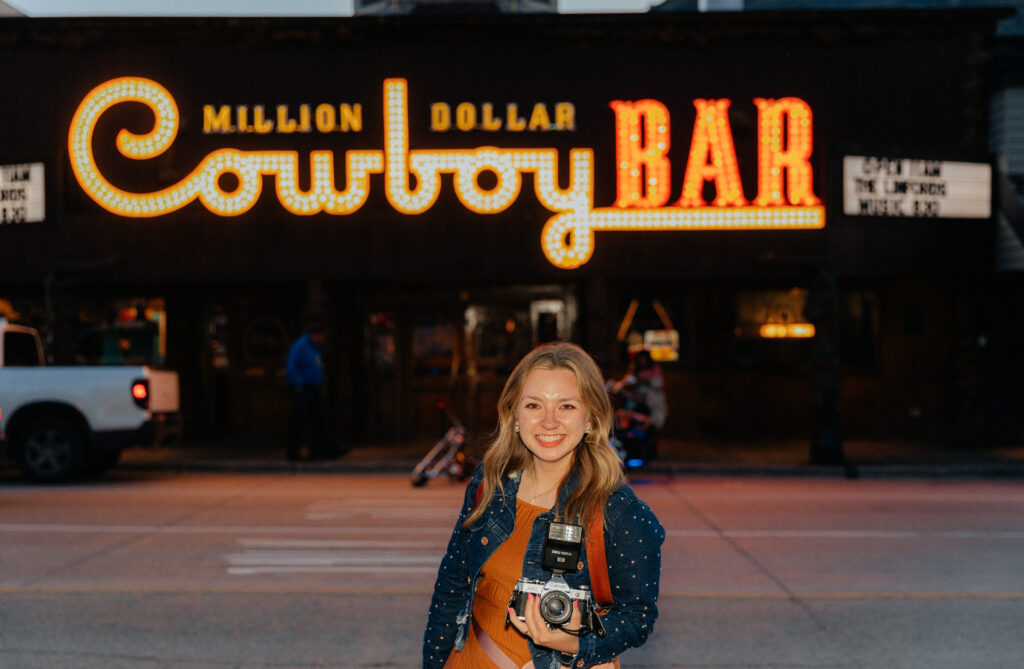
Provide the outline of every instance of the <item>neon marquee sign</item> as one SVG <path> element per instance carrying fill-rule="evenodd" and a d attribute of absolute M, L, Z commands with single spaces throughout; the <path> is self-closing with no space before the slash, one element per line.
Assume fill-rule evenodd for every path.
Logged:
<path fill-rule="evenodd" d="M 309 191 L 298 188 L 298 151 L 243 151 L 224 147 L 208 154 L 193 171 L 173 186 L 151 193 L 126 192 L 111 183 L 99 171 L 92 151 L 93 133 L 100 116 L 122 101 L 145 104 L 155 116 L 154 129 L 141 136 L 122 128 L 115 139 L 120 154 L 139 161 L 159 156 L 175 141 L 180 121 L 177 105 L 167 90 L 153 80 L 124 76 L 92 89 L 77 109 L 70 128 L 68 143 L 74 176 L 86 194 L 104 209 L 124 217 L 156 217 L 176 211 L 197 200 L 218 216 L 237 216 L 249 210 L 261 196 L 264 176 L 273 176 L 278 202 L 293 215 L 351 215 L 368 200 L 371 174 L 383 174 L 386 198 L 395 210 L 412 216 L 429 210 L 439 197 L 442 174 L 452 174 L 456 196 L 467 209 L 483 215 L 504 211 L 518 198 L 524 173 L 532 173 L 537 201 L 554 213 L 541 232 L 542 251 L 552 264 L 569 270 L 585 264 L 593 254 L 596 231 L 685 230 L 814 229 L 824 227 L 824 208 L 812 188 L 812 112 L 806 102 L 797 98 L 754 99 L 758 112 L 758 192 L 752 203 L 744 197 L 728 116 L 729 100 L 694 100 L 697 113 L 680 199 L 670 205 L 670 116 L 664 105 L 656 100 L 612 101 L 616 130 L 616 200 L 612 206 L 594 208 L 594 150 L 574 147 L 569 154 L 569 187 L 561 188 L 557 174 L 558 152 L 555 148 L 513 149 L 493 148 L 410 150 L 407 80 L 396 77 L 383 80 L 384 150 L 345 150 L 344 157 L 345 190 L 336 190 L 335 152 L 317 149 L 309 154 L 312 177 Z M 227 192 L 219 181 L 225 173 L 237 177 L 238 187 Z M 706 182 L 713 182 L 716 196 L 710 204 L 701 195 Z M 495 176 L 495 185 L 482 189 L 478 179 L 485 172 Z"/>

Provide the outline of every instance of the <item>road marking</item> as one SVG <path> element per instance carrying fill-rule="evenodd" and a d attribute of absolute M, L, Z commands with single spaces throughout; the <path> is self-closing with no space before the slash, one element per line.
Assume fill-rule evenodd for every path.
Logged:
<path fill-rule="evenodd" d="M 800 539 L 811 538 L 834 539 L 893 539 L 916 538 L 971 539 L 1024 539 L 1024 530 L 938 530 L 934 531 L 924 530 L 721 530 L 671 530 L 665 530 L 668 537 L 684 537 L 703 538 L 707 537 L 754 538 L 791 538 Z"/>
<path fill-rule="evenodd" d="M 443 544 L 427 542 L 416 543 L 380 540 L 323 541 L 266 539 L 262 538 L 245 538 L 237 540 L 244 550 L 223 555 L 230 575 L 334 573 L 375 573 L 436 574 L 443 552 Z M 410 550 L 417 547 L 429 549 L 429 553 Z"/>
<path fill-rule="evenodd" d="M 280 550 L 276 551 L 247 551 L 240 553 L 225 554 L 225 560 L 235 566 L 246 566 L 288 567 L 293 566 L 309 567 L 350 565 L 355 566 L 381 567 L 386 566 L 397 569 L 412 565 L 428 565 L 435 569 L 440 562 L 440 556 L 436 554 L 407 554 L 360 551 L 297 551 Z"/>
<path fill-rule="evenodd" d="M 140 534 L 220 534 L 307 535 L 372 535 L 382 531 L 381 526 L 253 526 L 219 525 L 202 526 L 186 525 L 132 525 L 5 523 L 0 525 L 0 532 L 15 533 L 83 533 Z M 668 529 L 665 534 L 670 537 L 715 538 L 725 536 L 736 538 L 786 538 L 863 539 L 937 538 L 960 539 L 1024 539 L 1024 530 L 758 530 L 702 530 Z M 386 532 L 393 535 L 421 534 L 437 536 L 439 541 L 446 541 L 452 530 L 452 525 L 434 526 L 418 525 L 414 527 L 388 526 Z"/>
<path fill-rule="evenodd" d="M 306 566 L 356 564 L 379 565 L 436 564 L 440 562 L 440 556 L 436 554 L 409 554 L 390 552 L 368 551 L 312 551 L 290 550 L 265 550 L 226 554 L 225 559 L 232 564 L 245 565 L 265 564 L 270 565 L 295 565 Z"/>
<path fill-rule="evenodd" d="M 88 524 L 8 524 L 0 524 L 0 532 L 69 533 L 181 534 L 255 534 L 288 535 L 302 534 L 311 535 L 338 534 L 375 534 L 383 531 L 380 526 L 258 526 L 213 525 L 207 526 L 173 525 L 110 525 Z M 446 541 L 452 530 L 452 524 L 441 526 L 427 526 L 421 525 L 414 527 L 389 526 L 385 530 L 390 534 L 436 534 Z"/>
<path fill-rule="evenodd" d="M 681 497 L 694 502 L 707 502 L 726 501 L 731 503 L 764 501 L 773 503 L 794 502 L 810 502 L 818 504 L 861 504 L 869 502 L 885 503 L 897 508 L 901 505 L 908 509 L 927 503 L 954 503 L 960 506 L 984 504 L 1008 504 L 1019 505 L 1024 503 L 1024 489 L 1015 482 L 1002 484 L 982 483 L 977 485 L 965 484 L 926 490 L 900 490 L 898 485 L 876 487 L 862 481 L 853 483 L 846 487 L 839 481 L 821 485 L 794 485 L 786 488 L 767 485 L 760 488 L 750 488 L 747 483 L 730 483 L 717 488 L 689 485 L 684 488 L 645 488 L 642 496 L 647 503 L 672 500 Z"/>
<path fill-rule="evenodd" d="M 96 595 L 136 594 L 177 595 L 211 594 L 260 595 L 276 594 L 293 595 L 313 594 L 356 595 L 409 595 L 420 596 L 432 594 L 432 588 L 357 587 L 345 586 L 297 586 L 290 584 L 255 584 L 239 581 L 235 584 L 226 586 L 210 585 L 141 586 L 127 585 L 70 585 L 0 586 L 0 597 L 39 596 L 61 596 L 69 594 Z M 781 592 L 685 591 L 662 591 L 659 599 L 692 600 L 710 599 L 729 600 L 790 600 L 794 598 L 805 600 L 882 601 L 907 600 L 938 601 L 965 599 L 996 600 L 1024 600 L 1024 591 L 965 592 L 952 591 L 862 592 L 851 591 L 831 592 L 796 592 L 792 594 Z"/>
<path fill-rule="evenodd" d="M 226 572 L 231 575 L 242 576 L 266 574 L 289 574 L 368 573 L 375 574 L 390 573 L 411 574 L 415 573 L 430 574 L 436 574 L 437 566 L 425 567 L 416 567 L 412 566 L 400 567 L 394 567 L 363 565 L 337 566 L 298 566 L 282 565 L 274 566 L 229 567 Z"/>
<path fill-rule="evenodd" d="M 451 519 L 452 523 L 459 513 L 449 508 L 412 507 L 406 508 L 393 508 L 382 506 L 367 506 L 359 507 L 343 504 L 313 505 L 306 508 L 305 515 L 306 520 L 330 520 L 363 517 L 378 518 L 383 520 L 442 519 Z"/>
<path fill-rule="evenodd" d="M 160 534 L 249 534 L 286 535 L 375 534 L 382 531 L 381 526 L 247 526 L 225 525 L 196 526 L 192 525 L 132 525 L 5 523 L 0 525 L 0 532 L 17 533 L 85 533 Z M 825 538 L 829 539 L 890 538 L 1009 539 L 1024 539 L 1024 530 L 765 530 L 696 530 L 670 529 L 665 532 L 670 537 L 690 537 L 697 538 L 726 536 L 736 538 Z M 440 541 L 446 541 L 452 529 L 452 525 L 436 526 L 419 525 L 414 527 L 390 526 L 385 530 L 390 534 L 429 534 L 438 536 Z"/>
<path fill-rule="evenodd" d="M 255 585 L 239 581 L 238 585 L 218 586 L 196 585 L 166 586 L 98 585 L 30 586 L 0 586 L 0 597 L 35 596 L 64 596 L 70 594 L 93 595 L 143 594 L 172 595 L 230 594 L 241 595 L 271 595 L 275 594 L 294 595 L 312 594 L 319 595 L 327 594 L 364 596 L 369 595 L 414 595 L 418 597 L 432 594 L 433 588 L 353 587 L 321 586 L 297 586 L 289 584 Z"/>
<path fill-rule="evenodd" d="M 897 591 L 893 592 L 881 591 L 801 592 L 743 592 L 721 591 L 662 591 L 658 594 L 661 600 L 667 597 L 681 599 L 742 599 L 787 600 L 795 599 L 806 600 L 864 600 L 868 601 L 891 600 L 931 600 L 976 599 L 1012 600 L 1024 599 L 1024 592 L 1014 591 L 995 591 L 991 592 L 969 591 Z"/>
<path fill-rule="evenodd" d="M 321 540 L 244 538 L 237 541 L 241 544 L 248 547 L 264 547 L 311 548 L 394 548 L 398 549 L 419 548 L 428 548 L 433 549 L 439 547 L 443 549 L 446 544 L 442 541 L 405 541 L 373 540 Z"/>

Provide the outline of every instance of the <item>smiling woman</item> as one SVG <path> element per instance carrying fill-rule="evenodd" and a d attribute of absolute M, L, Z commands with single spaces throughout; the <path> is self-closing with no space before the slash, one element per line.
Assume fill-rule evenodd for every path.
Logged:
<path fill-rule="evenodd" d="M 625 482 L 620 463 L 608 440 L 613 415 L 600 370 L 587 353 L 571 343 L 552 343 L 533 349 L 512 371 L 498 401 L 499 431 L 467 488 L 463 506 L 438 574 L 424 639 L 423 662 L 424 668 L 477 669 L 492 667 L 616 666 L 619 654 L 646 641 L 656 618 L 664 530 L 648 506 L 637 498 Z M 609 602 L 603 618 L 589 615 L 594 602 L 607 589 Z M 572 601 L 571 617 L 552 616 L 551 595 L 564 605 Z M 569 559 L 548 559 L 552 555 L 564 556 L 571 536 L 576 543 Z"/>

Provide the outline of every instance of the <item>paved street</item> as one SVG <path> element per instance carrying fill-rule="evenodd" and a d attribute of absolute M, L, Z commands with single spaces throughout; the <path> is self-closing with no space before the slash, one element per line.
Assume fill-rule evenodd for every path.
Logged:
<path fill-rule="evenodd" d="M 441 480 L 413 490 L 405 476 L 377 474 L 229 474 L 116 472 L 103 481 L 60 487 L 32 487 L 9 474 L 0 479 L 0 667 L 187 667 L 418 667 L 420 636 L 435 571 L 461 498 L 461 487 Z M 635 490 L 655 509 L 667 529 L 660 618 L 648 646 L 623 656 L 624 667 L 887 667 L 1024 667 L 1024 568 L 1024 486 L 1019 482 L 675 477 L 635 479 Z"/>

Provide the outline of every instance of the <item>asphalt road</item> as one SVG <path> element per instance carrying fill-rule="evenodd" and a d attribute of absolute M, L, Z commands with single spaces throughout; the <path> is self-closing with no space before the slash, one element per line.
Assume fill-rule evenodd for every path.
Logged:
<path fill-rule="evenodd" d="M 435 573 L 462 497 L 461 487 L 442 480 L 414 490 L 402 475 L 188 474 L 120 472 L 101 482 L 43 488 L 0 476 L 0 668 L 418 667 L 423 623 Z M 659 620 L 649 644 L 622 657 L 625 667 L 701 667 L 1020 668 L 1024 663 L 1024 484 L 1017 482 L 812 479 L 634 477 L 636 491 L 653 506 L 667 530 Z"/>

